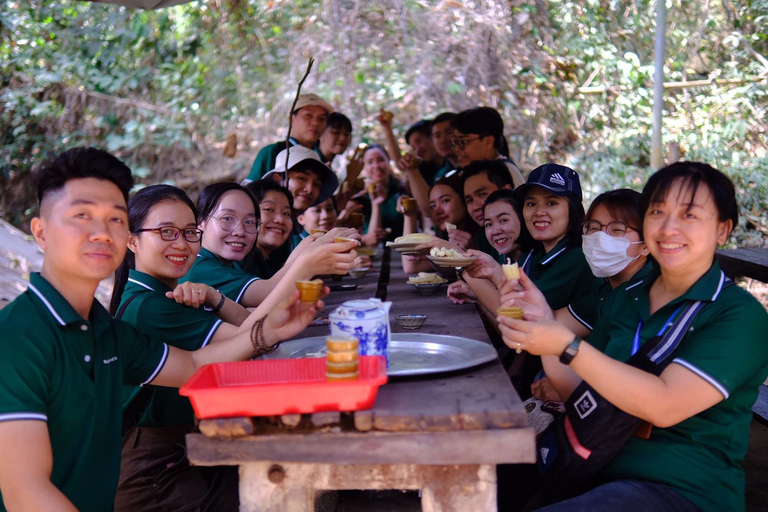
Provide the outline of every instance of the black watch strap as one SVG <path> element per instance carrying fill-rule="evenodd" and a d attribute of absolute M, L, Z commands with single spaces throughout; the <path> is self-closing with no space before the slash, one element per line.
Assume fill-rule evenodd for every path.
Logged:
<path fill-rule="evenodd" d="M 565 349 L 560 356 L 559 359 L 560 362 L 565 365 L 569 365 L 578 352 L 579 346 L 582 340 L 579 336 L 575 336 L 573 340 Z"/>

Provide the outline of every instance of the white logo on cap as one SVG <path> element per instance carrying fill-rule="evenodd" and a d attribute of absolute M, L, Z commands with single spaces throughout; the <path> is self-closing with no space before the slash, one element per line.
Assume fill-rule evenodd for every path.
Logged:
<path fill-rule="evenodd" d="M 561 186 L 565 186 L 565 181 L 563 177 L 558 173 L 554 173 L 550 178 L 550 182 L 553 183 L 557 184 Z"/>

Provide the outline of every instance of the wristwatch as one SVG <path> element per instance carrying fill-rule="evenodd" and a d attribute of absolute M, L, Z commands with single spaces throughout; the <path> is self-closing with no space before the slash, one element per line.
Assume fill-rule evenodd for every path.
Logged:
<path fill-rule="evenodd" d="M 573 340 L 565 349 L 560 356 L 559 359 L 560 362 L 565 365 L 569 365 L 578 352 L 579 346 L 582 340 L 579 336 L 575 336 Z"/>

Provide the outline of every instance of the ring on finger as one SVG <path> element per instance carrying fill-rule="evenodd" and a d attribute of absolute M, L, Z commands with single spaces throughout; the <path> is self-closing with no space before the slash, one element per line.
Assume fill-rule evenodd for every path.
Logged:
<path fill-rule="evenodd" d="M 522 344 L 518 342 L 516 348 L 516 352 L 517 354 L 521 354 L 522 350 L 521 345 Z"/>
<path fill-rule="evenodd" d="M 196 293 L 198 294 L 202 293 L 201 291 L 197 290 L 192 290 L 192 293 Z"/>

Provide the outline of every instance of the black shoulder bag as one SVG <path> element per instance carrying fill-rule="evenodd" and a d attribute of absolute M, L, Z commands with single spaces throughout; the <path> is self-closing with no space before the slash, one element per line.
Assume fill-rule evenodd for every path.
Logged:
<path fill-rule="evenodd" d="M 650 434 L 650 424 L 621 410 L 606 400 L 586 382 L 582 381 L 566 402 L 566 415 L 555 420 L 550 431 L 539 441 L 537 455 L 542 476 L 541 487 L 524 509 L 531 510 L 579 495 L 591 488 L 595 478 L 615 457 L 630 438 L 638 431 L 638 437 L 648 438 Z M 707 303 L 700 301 L 692 301 L 687 304 L 678 317 L 662 336 L 658 335 L 642 345 L 634 355 L 627 361 L 629 365 L 658 376 L 672 361 L 672 357 L 696 316 Z M 733 283 L 726 280 L 725 287 Z"/>

